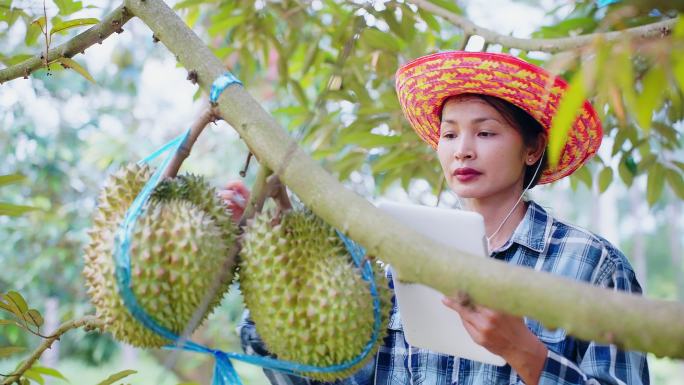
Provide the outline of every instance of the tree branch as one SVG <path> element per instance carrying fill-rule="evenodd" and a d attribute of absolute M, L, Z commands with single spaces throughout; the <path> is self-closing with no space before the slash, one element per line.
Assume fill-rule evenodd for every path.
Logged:
<path fill-rule="evenodd" d="M 192 147 L 200 134 L 208 124 L 215 121 L 217 117 L 215 110 L 210 107 L 202 112 L 193 125 L 187 138 L 179 147 L 164 173 L 164 178 L 175 178 L 183 162 L 190 154 Z"/>
<path fill-rule="evenodd" d="M 480 258 L 449 248 L 398 223 L 394 219 L 342 185 L 307 155 L 278 123 L 241 86 L 231 86 L 225 90 L 218 100 L 219 113 L 238 132 L 262 165 L 274 170 L 281 180 L 313 211 L 323 219 L 366 247 L 370 255 L 377 255 L 393 266 L 403 280 L 426 284 L 446 294 L 454 295 L 460 291 L 467 293 L 476 303 L 520 316 L 526 315 L 542 322 L 547 327 L 562 327 L 577 338 L 618 344 L 621 348 L 653 352 L 660 356 L 684 357 L 684 305 L 672 301 L 650 300 L 636 295 L 612 291 L 488 258 Z M 162 0 L 125 0 L 126 7 L 144 21 L 187 69 L 197 71 L 199 85 L 208 92 L 212 82 L 225 71 L 225 67 L 208 48 Z"/>
<path fill-rule="evenodd" d="M 88 315 L 76 320 L 72 320 L 62 324 L 53 334 L 46 338 L 36 350 L 25 360 L 21 364 L 18 369 L 3 380 L 2 385 L 9 385 L 18 381 L 25 372 L 33 366 L 36 361 L 40 358 L 44 351 L 51 347 L 53 343 L 61 338 L 61 336 L 70 330 L 83 327 L 87 330 L 97 329 L 101 329 L 104 327 L 104 323 L 94 315 Z"/>
<path fill-rule="evenodd" d="M 26 78 L 34 71 L 40 68 L 46 63 L 50 63 L 59 58 L 70 58 L 79 53 L 83 53 L 88 48 L 96 43 L 100 43 L 114 32 L 120 32 L 122 27 L 132 16 L 122 5 L 109 14 L 99 23 L 64 43 L 48 51 L 48 55 L 45 59 L 45 52 L 39 55 L 12 66 L 0 70 L 0 84 L 10 80 L 22 77 Z"/>
<path fill-rule="evenodd" d="M 491 30 L 477 25 L 464 17 L 447 10 L 426 0 L 411 0 L 412 3 L 426 11 L 442 17 L 463 30 L 465 36 L 478 35 L 484 38 L 487 43 L 494 44 L 499 44 L 505 47 L 519 49 L 527 51 L 541 51 L 549 53 L 554 53 L 582 48 L 592 44 L 599 37 L 606 41 L 613 41 L 627 37 L 637 40 L 659 38 L 670 35 L 679 18 L 666 20 L 618 31 L 603 33 L 595 33 L 571 37 L 547 39 L 519 38 L 503 35 Z"/>

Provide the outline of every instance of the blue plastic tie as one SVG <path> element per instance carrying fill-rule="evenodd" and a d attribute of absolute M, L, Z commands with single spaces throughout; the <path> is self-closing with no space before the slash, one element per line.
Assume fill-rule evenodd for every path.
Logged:
<path fill-rule="evenodd" d="M 170 152 L 156 170 L 128 209 L 115 237 L 114 254 L 115 270 L 119 293 L 125 305 L 133 316 L 144 326 L 162 337 L 175 342 L 164 347 L 170 349 L 180 349 L 213 355 L 216 363 L 212 381 L 212 385 L 242 384 L 230 360 L 235 359 L 252 364 L 294 375 L 310 372 L 327 373 L 344 371 L 358 364 L 367 357 L 379 335 L 381 321 L 380 302 L 372 268 L 369 261 L 364 260 L 365 250 L 337 230 L 338 235 L 351 255 L 355 265 L 361 269 L 363 279 L 369 282 L 374 311 L 374 323 L 373 332 L 363 351 L 356 357 L 344 363 L 325 367 L 321 367 L 280 360 L 268 357 L 254 356 L 212 349 L 187 339 L 183 339 L 158 323 L 139 304 L 132 290 L 130 267 L 130 252 L 131 240 L 138 217 L 144 212 L 146 204 L 174 155 L 186 140 L 190 133 L 190 129 L 183 133 L 137 163 L 143 165 L 150 162 L 164 153 Z M 228 73 L 216 80 L 210 92 L 216 100 L 223 89 L 232 84 L 240 82 Z"/>
<path fill-rule="evenodd" d="M 230 72 L 226 72 L 217 78 L 213 83 L 210 92 L 210 102 L 213 104 L 217 103 L 217 101 L 220 95 L 225 89 L 231 85 L 236 84 L 242 85 L 242 82 L 238 79 Z"/>
<path fill-rule="evenodd" d="M 621 0 L 597 0 L 597 4 L 599 8 L 605 7 L 613 4 L 621 2 Z"/>

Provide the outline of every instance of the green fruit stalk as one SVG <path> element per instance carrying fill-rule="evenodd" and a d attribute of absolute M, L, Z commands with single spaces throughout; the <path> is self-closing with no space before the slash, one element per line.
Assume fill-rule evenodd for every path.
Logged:
<path fill-rule="evenodd" d="M 344 363 L 358 356 L 371 338 L 374 324 L 373 302 L 368 281 L 364 281 L 334 229 L 313 214 L 303 211 L 289 211 L 282 216 L 279 224 L 273 226 L 267 213 L 259 215 L 248 225 L 243 242 L 239 271 L 240 287 L 258 332 L 269 350 L 280 359 L 322 367 Z M 304 373 L 308 377 L 328 381 L 348 376 L 359 369 L 374 357 L 379 344 L 384 337 L 391 307 L 391 295 L 381 272 L 376 272 L 377 287 L 381 298 L 382 322 L 374 348 L 364 361 L 347 370 L 333 373 Z"/>
<path fill-rule="evenodd" d="M 159 324 L 179 335 L 183 333 L 206 295 L 210 294 L 216 272 L 228 271 L 206 310 L 199 319 L 204 320 L 221 300 L 231 281 L 234 261 L 229 260 L 229 250 L 235 243 L 236 225 L 231 221 L 230 213 L 222 204 L 211 187 L 200 177 L 189 175 L 163 181 L 154 191 L 147 206 L 138 219 L 131 238 L 130 259 L 132 291 L 141 307 Z M 85 250 L 84 274 L 89 295 L 99 315 L 105 322 L 105 328 L 117 339 L 139 347 L 159 347 L 171 342 L 144 327 L 129 312 L 119 294 L 113 257 L 115 236 L 128 208 L 153 173 L 149 167 L 132 164 L 122 168 L 108 178 L 100 195 L 90 231 L 90 241 Z"/>

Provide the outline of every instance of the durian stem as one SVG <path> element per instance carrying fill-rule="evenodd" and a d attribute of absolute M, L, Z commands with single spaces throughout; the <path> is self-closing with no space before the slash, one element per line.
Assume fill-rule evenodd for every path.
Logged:
<path fill-rule="evenodd" d="M 45 339 L 31 355 L 25 360 L 22 363 L 17 370 L 9 375 L 2 381 L 1 385 L 8 385 L 14 383 L 18 383 L 22 375 L 34 365 L 37 360 L 41 357 L 44 351 L 51 347 L 53 343 L 61 338 L 61 336 L 70 330 L 82 327 L 88 330 L 97 329 L 103 329 L 105 323 L 93 315 L 89 315 L 81 318 L 63 323 L 54 333 Z"/>
<path fill-rule="evenodd" d="M 277 175 L 273 175 L 268 178 L 267 184 L 268 183 L 269 196 L 273 198 L 276 201 L 278 209 L 278 214 L 290 210 L 292 206 L 291 202 L 287 193 L 286 187 L 280 180 Z"/>
<path fill-rule="evenodd" d="M 192 147 L 200 134 L 209 123 L 216 121 L 218 116 L 215 110 L 210 107 L 203 111 L 192 126 L 189 136 L 181 145 L 178 149 L 165 172 L 164 173 L 164 178 L 175 178 L 183 162 L 190 154 Z"/>

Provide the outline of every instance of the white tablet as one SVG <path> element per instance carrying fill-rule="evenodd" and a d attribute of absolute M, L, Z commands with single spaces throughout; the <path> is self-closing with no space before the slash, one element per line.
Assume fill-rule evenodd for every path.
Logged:
<path fill-rule="evenodd" d="M 410 345 L 427 349 L 431 351 L 500 366 L 505 365 L 505 360 L 474 342 L 464 327 L 458 314 L 444 305 L 441 301 L 445 294 L 422 284 L 400 282 L 392 271 L 395 295 L 406 340 Z M 377 206 L 405 225 L 435 240 L 453 248 L 478 256 L 487 257 L 483 217 L 478 213 L 452 209 L 446 209 L 386 202 L 382 202 Z"/>

